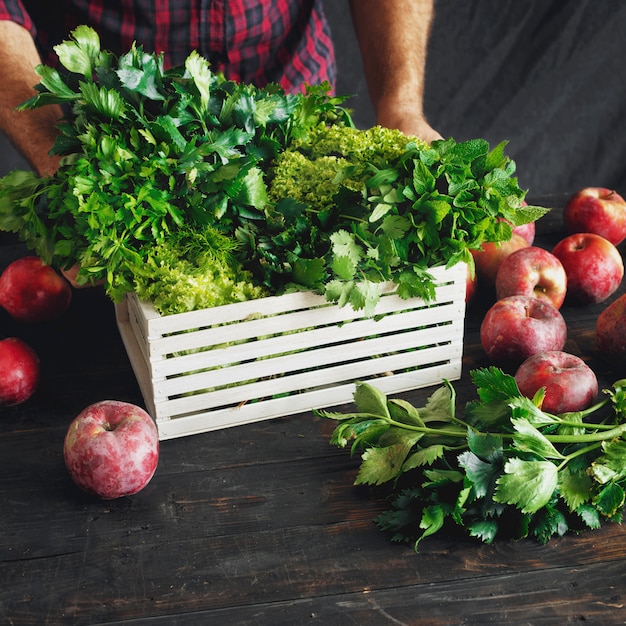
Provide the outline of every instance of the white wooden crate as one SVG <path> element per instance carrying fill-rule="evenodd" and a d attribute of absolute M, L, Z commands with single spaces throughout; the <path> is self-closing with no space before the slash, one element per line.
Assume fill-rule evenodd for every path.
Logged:
<path fill-rule="evenodd" d="M 376 318 L 367 318 L 348 306 L 340 307 L 311 292 L 299 292 L 162 317 L 150 303 L 141 301 L 132 293 L 116 307 L 117 323 L 148 410 L 155 420 L 162 440 L 338 405 L 352 401 L 356 381 L 370 381 L 387 394 L 438 384 L 444 379 L 453 380 L 460 378 L 465 307 L 466 265 L 459 264 L 450 269 L 436 268 L 431 271 L 437 282 L 436 301 L 426 302 L 417 298 L 404 300 L 390 292 L 383 295 L 376 309 Z"/>

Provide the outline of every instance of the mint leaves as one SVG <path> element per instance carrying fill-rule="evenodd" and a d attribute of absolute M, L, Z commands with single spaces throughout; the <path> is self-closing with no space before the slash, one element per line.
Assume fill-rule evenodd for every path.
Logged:
<path fill-rule="evenodd" d="M 416 407 L 402 400 L 388 398 L 368 383 L 358 383 L 354 398 L 356 411 L 352 413 L 318 411 L 318 415 L 338 422 L 331 438 L 331 444 L 343 447 L 351 443 L 352 453 L 361 452 L 361 464 L 355 482 L 373 485 L 390 484 L 390 509 L 375 519 L 380 528 L 390 532 L 394 541 L 413 541 L 416 551 L 421 540 L 450 524 L 459 526 L 471 536 L 488 543 L 499 537 L 534 537 L 542 543 L 571 531 L 598 528 L 603 521 L 620 522 L 625 499 L 626 479 L 626 404 L 624 400 L 626 381 L 617 381 L 599 404 L 580 412 L 554 415 L 541 411 L 535 403 L 521 395 L 513 377 L 494 367 L 475 370 L 471 374 L 478 397 L 461 409 L 455 406 L 454 388 L 448 382 L 434 392 L 423 407 Z"/>

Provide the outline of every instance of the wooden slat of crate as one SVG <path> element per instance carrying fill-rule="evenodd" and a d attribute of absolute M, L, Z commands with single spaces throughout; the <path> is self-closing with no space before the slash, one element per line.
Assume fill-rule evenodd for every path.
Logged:
<path fill-rule="evenodd" d="M 420 366 L 428 367 L 434 364 L 438 365 L 449 361 L 460 354 L 459 345 L 447 345 L 417 351 L 422 358 L 416 358 L 415 352 L 376 358 L 366 358 L 357 362 L 343 364 L 332 367 L 320 367 L 312 375 L 311 371 L 294 373 L 286 376 L 265 378 L 236 386 L 231 386 L 204 394 L 200 393 L 182 397 L 156 398 L 157 408 L 165 415 L 173 416 L 190 414 L 203 408 L 236 406 L 242 402 L 242 398 L 259 399 L 266 399 L 283 394 L 290 393 L 294 395 L 321 387 L 326 387 L 347 382 L 365 381 L 384 376 L 392 377 L 396 370 L 402 371 Z M 350 401 L 349 396 L 341 401 Z"/>
<path fill-rule="evenodd" d="M 458 329 L 446 326 L 437 328 L 437 334 L 433 334 L 433 327 L 428 327 L 400 334 L 378 336 L 370 339 L 358 338 L 354 341 L 349 341 L 342 337 L 341 343 L 333 345 L 321 342 L 316 344 L 314 339 L 305 344 L 309 347 L 305 353 L 289 342 L 292 336 L 281 338 L 283 343 L 264 354 L 274 355 L 265 359 L 262 364 L 264 377 L 278 375 L 314 367 L 318 368 L 328 365 L 370 357 L 374 355 L 382 355 L 394 350 L 404 350 L 405 345 L 409 347 L 419 346 L 422 350 L 433 343 L 442 343 L 447 341 L 450 336 L 458 336 Z M 258 377 L 260 362 L 250 355 L 241 355 L 248 358 L 244 361 L 235 360 L 227 367 L 205 365 L 203 370 L 183 368 L 169 377 L 163 386 L 163 395 L 168 396 L 200 390 L 209 387 L 218 387 L 247 380 Z M 277 343 L 271 340 L 257 342 L 262 349 L 267 343 Z M 317 333 L 303 331 L 302 335 L 314 337 Z M 310 348 L 315 345 L 323 346 L 316 348 Z"/>
<path fill-rule="evenodd" d="M 351 403 L 356 384 L 352 380 L 348 383 L 336 385 L 286 397 L 267 399 L 262 402 L 245 404 L 214 410 L 200 410 L 196 413 L 177 418 L 162 420 L 158 423 L 160 440 L 184 436 L 271 419 L 279 418 L 288 415 L 294 415 L 315 409 L 331 407 Z M 458 379 L 461 374 L 460 358 L 454 362 L 441 365 L 430 368 L 387 377 L 378 377 L 370 381 L 384 393 L 397 393 L 429 386 L 445 379 L 452 381 Z"/>
<path fill-rule="evenodd" d="M 216 344 L 213 349 L 165 358 L 154 357 L 151 361 L 153 375 L 159 377 L 171 376 L 183 372 L 190 372 L 205 368 L 212 368 L 277 354 L 284 353 L 286 345 L 288 351 L 302 350 L 310 346 L 329 345 L 337 338 L 337 325 L 305 328 L 287 335 L 276 335 L 236 344 Z M 454 302 L 441 307 L 413 310 L 386 316 L 376 321 L 369 319 L 354 321 L 341 327 L 341 342 L 358 340 L 373 334 L 387 334 L 393 332 L 399 332 L 418 326 L 425 327 L 439 322 L 443 318 L 451 321 L 463 318 L 463 313 Z"/>

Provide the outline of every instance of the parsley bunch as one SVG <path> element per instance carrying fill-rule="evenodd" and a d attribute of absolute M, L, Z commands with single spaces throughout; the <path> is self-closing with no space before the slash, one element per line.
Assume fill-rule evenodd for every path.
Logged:
<path fill-rule="evenodd" d="M 122 57 L 101 49 L 98 34 L 84 25 L 73 31 L 70 39 L 55 47 L 62 70 L 46 66 L 36 68 L 41 80 L 37 95 L 20 107 L 25 109 L 60 103 L 67 110 L 53 152 L 64 157 L 56 175 L 41 179 L 31 172 L 14 171 L 0 181 L 0 228 L 16 233 L 47 262 L 61 268 L 80 265 L 79 282 L 103 281 L 110 296 L 117 301 L 130 290 L 151 298 L 159 284 L 172 285 L 180 276 L 198 279 L 185 281 L 188 297 L 162 295 L 162 310 L 167 312 L 223 303 L 228 300 L 253 298 L 265 293 L 245 266 L 247 260 L 234 234 L 237 228 L 250 220 L 263 221 L 267 197 L 265 172 L 276 155 L 313 125 L 351 120 L 340 104 L 343 99 L 328 97 L 329 85 L 310 87 L 305 94 L 287 94 L 276 84 L 263 89 L 229 80 L 210 70 L 208 62 L 194 51 L 182 66 L 164 69 L 162 55 L 147 53 L 135 45 Z M 225 285 L 224 291 L 211 296 L 203 286 L 208 283 Z M 201 240 L 211 247 L 204 250 L 196 244 Z"/>
<path fill-rule="evenodd" d="M 345 414 L 318 410 L 320 416 L 338 421 L 330 442 L 343 448 L 351 441 L 352 452 L 362 451 L 362 459 L 355 484 L 388 485 L 391 490 L 391 508 L 375 520 L 380 528 L 391 532 L 394 540 L 414 542 L 415 550 L 422 539 L 439 531 L 446 522 L 458 525 L 471 536 L 490 544 L 498 536 L 521 538 L 531 536 L 545 544 L 551 537 L 586 528 L 599 528 L 603 521 L 621 522 L 626 486 L 626 380 L 618 380 L 599 403 L 583 411 L 555 415 L 542 411 L 543 389 L 532 400 L 522 396 L 513 377 L 494 367 L 475 370 L 471 374 L 479 397 L 466 405 L 460 418 L 456 416 L 454 388 L 448 383 L 434 392 L 423 407 L 417 408 L 404 400 L 387 398 L 381 391 L 366 383 L 358 384 L 354 397 L 357 411 Z"/>

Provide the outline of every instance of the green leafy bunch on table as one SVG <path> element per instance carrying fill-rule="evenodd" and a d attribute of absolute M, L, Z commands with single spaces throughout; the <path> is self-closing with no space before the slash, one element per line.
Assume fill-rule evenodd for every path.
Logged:
<path fill-rule="evenodd" d="M 443 529 L 458 526 L 462 531 L 489 544 L 496 538 L 535 538 L 542 543 L 571 531 L 600 528 L 603 521 L 622 522 L 626 485 L 626 380 L 617 381 L 598 403 L 582 411 L 553 415 L 541 409 L 545 388 L 540 389 L 533 399 L 521 395 L 514 377 L 493 366 L 471 371 L 478 398 L 458 408 L 453 387 L 449 382 L 435 391 L 421 408 L 400 399 L 391 399 L 368 383 L 357 384 L 354 400 L 357 410 L 345 413 L 318 411 L 320 416 L 338 421 L 330 442 L 342 448 L 350 443 L 352 452 L 362 453 L 356 484 L 387 486 L 391 507 L 375 520 L 381 529 L 390 532 L 393 540 L 413 542 L 416 551 L 421 540 Z"/>
<path fill-rule="evenodd" d="M 55 175 L 41 178 L 28 171 L 13 171 L 0 180 L 0 229 L 16 233 L 45 262 L 62 269 L 79 266 L 78 283 L 103 282 L 109 296 L 117 302 L 129 291 L 151 301 L 162 314 L 176 313 L 301 289 L 325 293 L 329 300 L 373 312 L 383 283 L 393 281 L 401 297 L 434 297 L 430 267 L 473 261 L 469 250 L 511 237 L 511 227 L 536 220 L 545 209 L 523 206 L 524 194 L 514 177 L 515 165 L 504 153 L 504 143 L 492 149 L 481 139 L 457 143 L 452 138 L 427 144 L 388 128 L 355 129 L 343 98 L 330 96 L 328 85 L 309 86 L 304 93 L 286 94 L 277 84 L 260 88 L 227 80 L 194 51 L 182 66 L 164 69 L 162 57 L 135 46 L 119 57 L 101 48 L 96 32 L 82 25 L 55 49 L 62 68 L 39 66 L 38 94 L 22 105 L 23 110 L 60 102 L 66 110 L 53 151 L 64 158 Z"/>

